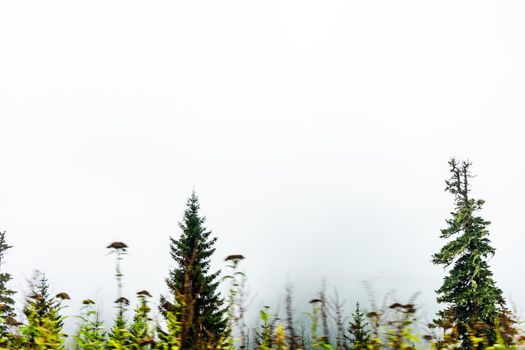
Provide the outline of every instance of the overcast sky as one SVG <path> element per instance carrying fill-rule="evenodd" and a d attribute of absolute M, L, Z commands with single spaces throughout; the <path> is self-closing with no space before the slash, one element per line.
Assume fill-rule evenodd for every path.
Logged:
<path fill-rule="evenodd" d="M 453 197 L 443 191 L 450 156 L 473 160 L 474 195 L 487 201 L 483 216 L 492 222 L 491 237 L 497 252 L 491 263 L 498 285 L 521 307 L 525 307 L 523 244 L 525 116 L 525 3 L 521 1 L 208 1 L 103 1 L 3 1 L 0 5 L 0 228 L 14 247 L 8 253 L 5 269 L 15 275 L 11 286 L 23 292 L 34 269 L 46 271 L 54 291 L 66 291 L 72 295 L 71 312 L 76 312 L 82 298 L 102 300 L 107 318 L 116 295 L 113 277 L 114 261 L 104 247 L 115 239 L 128 243 L 130 255 L 124 258 L 125 296 L 146 288 L 157 296 L 166 289 L 163 280 L 171 266 L 167 238 L 179 236 L 178 224 L 192 188 L 196 189 L 209 228 L 219 237 L 213 268 L 221 268 L 226 254 L 245 254 L 244 265 L 257 305 L 277 304 L 287 280 L 294 281 L 301 304 L 312 298 L 323 277 L 350 303 L 366 297 L 360 280 L 372 281 L 379 294 L 394 288 L 402 298 L 421 290 L 420 302 L 430 316 L 437 308 L 433 291 L 440 286 L 444 272 L 429 261 L 442 244 L 438 233 L 452 208 Z"/>

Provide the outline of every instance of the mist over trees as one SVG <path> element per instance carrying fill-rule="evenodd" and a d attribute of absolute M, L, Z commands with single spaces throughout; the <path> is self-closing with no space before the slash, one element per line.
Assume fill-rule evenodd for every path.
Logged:
<path fill-rule="evenodd" d="M 525 347 L 525 336 L 520 329 L 517 317 L 506 305 L 502 290 L 498 288 L 487 261 L 496 253 L 489 238 L 489 222 L 479 215 L 485 201 L 471 198 L 471 162 L 450 159 L 450 174 L 444 189 L 454 197 L 454 208 L 440 236 L 445 240 L 443 247 L 432 256 L 432 263 L 448 269 L 442 285 L 436 292 L 436 300 L 442 307 L 431 324 L 424 324 L 418 315 L 417 292 L 406 302 L 387 296 L 380 305 L 373 300 L 367 305 L 361 302 L 346 310 L 345 300 L 336 293 L 329 294 L 324 283 L 319 291 L 313 291 L 309 310 L 296 310 L 293 284 L 286 285 L 283 309 L 267 306 L 258 310 L 259 320 L 254 324 L 247 324 L 246 317 L 249 301 L 246 283 L 248 277 L 241 269 L 244 255 L 234 254 L 227 257 L 225 271 L 212 271 L 210 265 L 218 237 L 205 227 L 205 217 L 201 214 L 199 200 L 195 192 L 191 192 L 180 225 L 181 234 L 170 238 L 170 255 L 175 265 L 168 273 L 165 281 L 170 294 L 153 301 L 149 290 L 137 291 L 137 305 L 132 305 L 122 291 L 123 279 L 121 264 L 129 250 L 125 242 L 111 242 L 106 248 L 115 256 L 115 277 L 117 298 L 114 302 L 117 311 L 112 325 L 103 325 L 99 306 L 91 299 L 84 299 L 76 318 L 78 322 L 76 333 L 67 335 L 62 331 L 66 319 L 62 312 L 70 297 L 65 291 L 54 295 L 50 291 L 51 283 L 43 273 L 36 272 L 28 287 L 22 313 L 17 315 L 13 297 L 16 292 L 10 289 L 11 275 L 2 269 L 9 247 L 6 232 L 0 232 L 0 350 L 6 349 L 151 349 L 176 350 L 232 349 L 289 350 L 310 349 L 363 350 L 432 348 L 437 349 L 515 349 Z M 221 283 L 228 287 L 227 295 L 220 294 Z"/>

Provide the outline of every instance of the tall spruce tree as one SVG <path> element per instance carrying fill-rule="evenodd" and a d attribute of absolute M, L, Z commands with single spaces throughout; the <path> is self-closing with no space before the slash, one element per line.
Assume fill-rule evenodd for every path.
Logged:
<path fill-rule="evenodd" d="M 482 218 L 478 213 L 484 204 L 483 200 L 470 198 L 470 185 L 469 181 L 472 176 L 470 170 L 471 163 L 467 161 L 459 162 L 453 159 L 449 161 L 451 176 L 446 182 L 446 190 L 455 196 L 455 206 L 450 219 L 446 220 L 447 227 L 441 230 L 441 238 L 450 239 L 433 258 L 433 264 L 442 265 L 446 268 L 452 266 L 441 287 L 437 290 L 438 296 L 437 301 L 446 305 L 444 310 L 440 311 L 434 325 L 444 329 L 445 334 L 451 335 L 459 342 L 461 347 L 467 349 L 495 344 L 497 336 L 497 326 L 501 327 L 501 335 L 507 336 L 506 342 L 514 331 L 513 322 L 502 295 L 502 291 L 497 287 L 487 261 L 495 252 L 488 237 L 489 233 L 487 226 L 491 223 Z"/>
<path fill-rule="evenodd" d="M 218 291 L 219 281 L 219 271 L 210 273 L 210 259 L 215 250 L 216 237 L 211 237 L 211 232 L 204 227 L 205 217 L 199 215 L 200 204 L 194 190 L 187 202 L 182 222 L 178 223 L 182 231 L 178 239 L 170 238 L 170 253 L 177 266 L 170 272 L 166 282 L 172 296 L 171 302 L 163 297 L 161 301 L 161 309 L 167 318 L 177 315 L 181 326 L 180 334 L 182 349 L 205 349 L 216 346 L 221 339 L 225 339 L 227 327 L 226 307 Z"/>

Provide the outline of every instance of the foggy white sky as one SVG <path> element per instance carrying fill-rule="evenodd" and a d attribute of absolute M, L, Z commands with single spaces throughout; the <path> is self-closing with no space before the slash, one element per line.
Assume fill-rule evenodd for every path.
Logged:
<path fill-rule="evenodd" d="M 492 221 L 491 232 L 497 255 L 491 262 L 498 285 L 520 306 L 525 307 L 525 285 L 520 281 L 522 272 L 524 171 L 525 5 L 522 1 L 298 1 L 209 1 L 173 2 L 105 1 L 71 2 L 14 1 L 0 3 L 0 229 L 7 230 L 11 248 L 5 268 L 15 276 L 12 287 L 23 291 L 34 268 L 46 271 L 54 291 L 67 291 L 73 298 L 69 312 L 76 312 L 82 298 L 102 299 L 107 317 L 115 296 L 112 257 L 106 256 L 106 244 L 118 239 L 131 246 L 124 262 L 125 296 L 146 288 L 158 297 L 171 264 L 168 252 L 168 237 L 180 234 L 177 224 L 193 186 L 199 194 L 208 225 L 219 238 L 214 267 L 223 267 L 222 258 L 233 253 L 243 254 L 251 288 L 257 295 L 255 305 L 276 304 L 287 279 L 294 281 L 301 301 L 310 299 L 323 278 L 351 303 L 365 296 L 360 280 L 375 280 L 379 295 L 393 287 L 402 298 L 421 290 L 420 301 L 430 313 L 436 309 L 434 291 L 441 283 L 443 272 L 429 261 L 443 243 L 437 238 L 452 207 L 452 197 L 443 191 L 450 156 L 473 160 L 474 193 L 487 201 L 483 216 Z"/>

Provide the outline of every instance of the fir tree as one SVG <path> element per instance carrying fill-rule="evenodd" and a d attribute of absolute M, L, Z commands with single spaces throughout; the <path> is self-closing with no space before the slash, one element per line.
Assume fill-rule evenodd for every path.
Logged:
<path fill-rule="evenodd" d="M 433 263 L 448 267 L 452 266 L 441 287 L 437 290 L 438 296 L 437 301 L 446 305 L 445 309 L 438 313 L 438 317 L 434 322 L 436 326 L 443 328 L 446 333 L 457 335 L 457 340 L 463 348 L 473 348 L 480 338 L 488 345 L 494 344 L 496 340 L 496 325 L 504 326 L 502 335 L 510 337 L 513 333 L 513 322 L 510 318 L 501 290 L 497 287 L 487 261 L 495 252 L 488 237 L 489 233 L 487 226 L 491 223 L 482 218 L 478 213 L 484 204 L 483 200 L 470 198 L 470 162 L 466 161 L 460 162 L 453 159 L 449 161 L 451 176 L 446 182 L 446 190 L 455 196 L 455 207 L 452 213 L 452 218 L 446 220 L 447 227 L 441 230 L 441 238 L 446 239 L 453 238 L 444 245 L 439 252 L 433 255 Z"/>
<path fill-rule="evenodd" d="M 356 307 L 355 311 L 352 315 L 352 321 L 349 322 L 348 333 L 347 339 L 349 340 L 350 345 L 350 349 L 357 350 L 361 350 L 368 349 L 368 345 L 370 344 L 370 340 L 371 336 L 364 313 L 360 309 L 360 304 L 356 302 Z"/>
<path fill-rule="evenodd" d="M 227 321 L 224 303 L 217 290 L 219 283 L 219 272 L 210 272 L 210 259 L 215 250 L 216 237 L 211 237 L 211 232 L 204 227 L 205 217 L 200 216 L 199 212 L 200 206 L 194 191 L 188 201 L 182 222 L 178 223 L 183 233 L 178 239 L 170 238 L 170 253 L 177 266 L 170 272 L 166 282 L 172 296 L 172 303 L 165 298 L 161 298 L 161 310 L 166 316 L 168 312 L 179 317 L 181 328 L 180 332 L 182 345 L 182 349 L 195 349 L 206 348 L 226 337 Z"/>
<path fill-rule="evenodd" d="M 13 295 L 16 293 L 7 287 L 7 284 L 12 278 L 10 274 L 2 271 L 2 266 L 4 263 L 4 258 L 5 252 L 12 247 L 8 245 L 5 238 L 6 233 L 5 231 L 0 233 L 0 346 L 7 341 L 9 333 L 9 327 L 16 325 L 14 307 L 14 302 Z"/>

